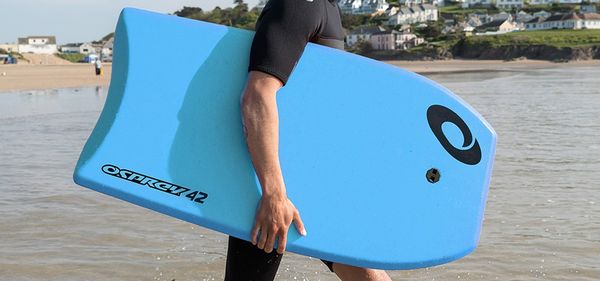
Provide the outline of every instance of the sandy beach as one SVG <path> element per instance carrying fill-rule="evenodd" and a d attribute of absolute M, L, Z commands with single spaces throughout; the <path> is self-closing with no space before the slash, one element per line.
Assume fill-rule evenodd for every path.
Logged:
<path fill-rule="evenodd" d="M 111 64 L 105 64 L 103 68 L 104 73 L 100 76 L 96 76 L 94 72 L 94 66 L 90 64 L 45 65 L 16 64 L 18 65 L 0 65 L 0 93 L 5 92 L 28 90 L 68 88 L 88 86 L 106 86 L 110 83 L 111 68 Z"/>
<path fill-rule="evenodd" d="M 40 65 L 25 64 L 23 65 L 0 65 L 0 93 L 5 92 L 40 89 L 52 89 L 91 86 L 106 86 L 110 83 L 111 64 L 104 64 L 104 75 L 95 77 L 93 66 L 86 64 Z M 525 60 L 508 62 L 487 60 L 449 60 L 445 61 L 387 61 L 387 63 L 422 74 L 476 72 L 511 71 L 560 67 L 600 66 L 600 60 L 580 61 L 565 63 L 556 63 L 545 61 L 539 61 Z"/>

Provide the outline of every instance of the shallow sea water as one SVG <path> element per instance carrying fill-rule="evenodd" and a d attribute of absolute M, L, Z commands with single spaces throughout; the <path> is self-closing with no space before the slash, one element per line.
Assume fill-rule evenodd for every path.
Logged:
<path fill-rule="evenodd" d="M 480 245 L 474 253 L 460 260 L 433 268 L 405 271 L 388 271 L 393 280 L 600 280 L 600 127 L 600 69 L 592 67 L 558 67 L 550 69 L 477 73 L 441 74 L 429 76 L 459 95 L 477 109 L 495 129 L 499 136 L 495 166 L 488 199 Z M 0 233 L 0 280 L 223 280 L 227 236 L 194 225 L 173 219 L 75 185 L 70 177 L 80 151 L 96 121 L 106 97 L 106 87 L 0 93 Z M 338 280 L 319 260 L 287 253 L 280 268 L 277 280 Z"/>

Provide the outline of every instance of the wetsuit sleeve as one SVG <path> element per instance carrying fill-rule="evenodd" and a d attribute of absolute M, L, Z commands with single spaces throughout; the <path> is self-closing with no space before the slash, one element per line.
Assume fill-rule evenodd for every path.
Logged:
<path fill-rule="evenodd" d="M 317 0 L 310 1 L 306 0 L 270 0 L 261 13 L 257 21 L 256 32 L 252 44 L 250 52 L 250 59 L 248 71 L 256 70 L 270 74 L 282 81 L 284 86 L 301 56 L 306 45 L 310 40 L 319 30 L 321 26 L 321 19 L 324 12 L 323 1 Z"/>

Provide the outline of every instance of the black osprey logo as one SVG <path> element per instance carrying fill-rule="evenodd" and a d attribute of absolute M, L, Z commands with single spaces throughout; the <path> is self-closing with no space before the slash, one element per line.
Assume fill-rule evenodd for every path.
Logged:
<path fill-rule="evenodd" d="M 473 138 L 472 134 L 466 123 L 454 112 L 448 108 L 440 105 L 431 105 L 427 111 L 427 118 L 430 127 L 436 137 L 449 154 L 459 161 L 469 165 L 474 165 L 480 162 L 482 156 L 480 146 L 477 140 Z M 442 124 L 446 122 L 450 122 L 457 126 L 463 135 L 464 139 L 462 147 L 458 148 L 452 145 L 444 134 L 442 128 Z"/>

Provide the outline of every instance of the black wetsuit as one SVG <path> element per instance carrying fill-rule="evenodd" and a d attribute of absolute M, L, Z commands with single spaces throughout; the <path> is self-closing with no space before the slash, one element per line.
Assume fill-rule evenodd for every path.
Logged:
<path fill-rule="evenodd" d="M 341 22 L 341 11 L 337 4 L 337 0 L 269 0 L 257 20 L 256 31 L 252 44 L 248 71 L 260 71 L 274 76 L 286 84 L 290 75 L 301 56 L 307 43 L 311 42 L 343 50 L 345 37 Z M 268 254 L 246 241 L 229 236 L 225 278 L 226 281 L 254 281 L 273 280 L 277 272 L 282 256 L 274 250 Z M 332 272 L 332 262 L 323 260 Z"/>
<path fill-rule="evenodd" d="M 250 53 L 249 71 L 256 70 L 270 74 L 280 79 L 285 86 L 292 71 L 299 59 L 307 43 L 310 42 L 344 50 L 344 33 L 341 22 L 341 11 L 337 4 L 337 0 L 270 0 L 264 8 L 257 21 L 255 34 Z"/>

